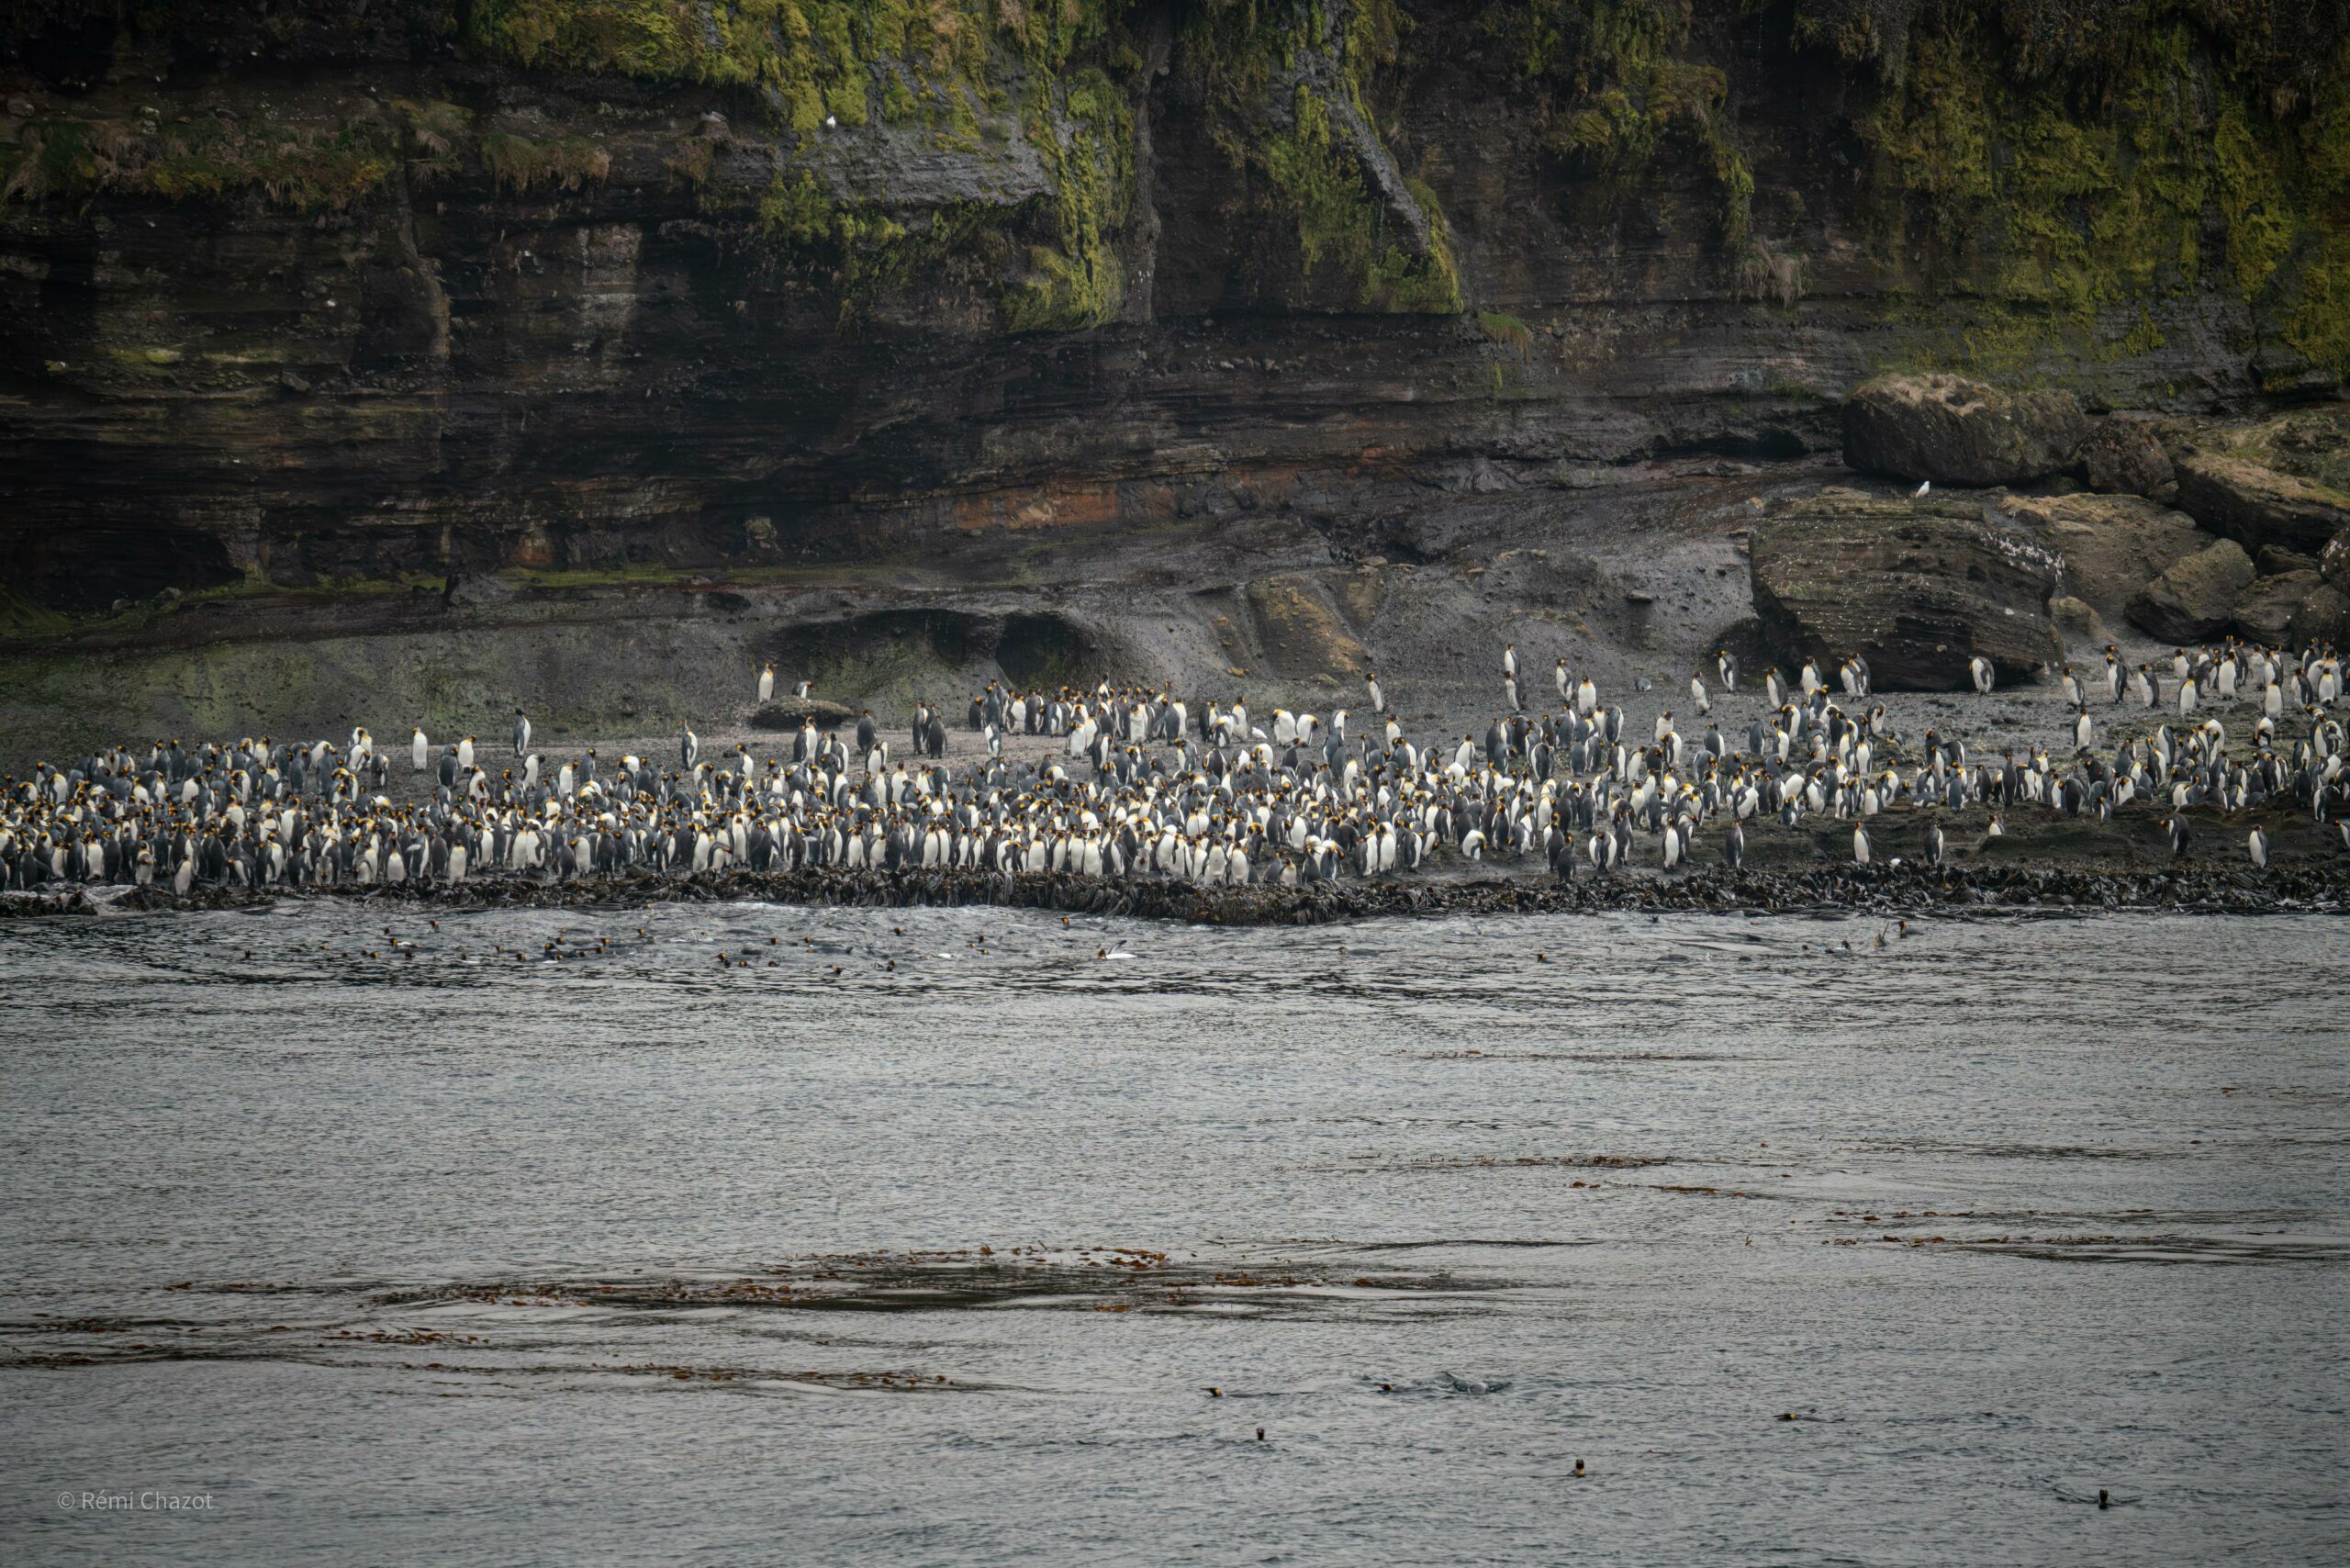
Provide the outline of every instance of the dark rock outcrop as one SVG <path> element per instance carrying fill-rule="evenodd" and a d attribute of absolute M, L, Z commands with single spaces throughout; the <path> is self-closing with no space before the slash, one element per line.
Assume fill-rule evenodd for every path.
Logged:
<path fill-rule="evenodd" d="M 1765 638 L 1793 655 L 1830 659 L 1859 652 L 1869 661 L 1876 684 L 1887 689 L 1960 689 L 1968 685 L 1970 658 L 1987 656 L 2004 677 L 2027 676 L 2061 655 L 2048 607 L 2058 587 L 2062 562 L 2033 532 L 1979 503 L 1955 498 L 1916 500 L 1831 488 L 1785 502 L 1752 530 L 1750 542 L 1753 597 Z"/>
<path fill-rule="evenodd" d="M 856 711 L 845 704 L 821 699 L 782 698 L 760 706 L 746 722 L 751 729 L 767 732 L 787 732 L 799 729 L 805 721 L 813 721 L 820 729 L 828 729 L 850 722 L 856 718 Z"/>
<path fill-rule="evenodd" d="M 2335 597 L 2313 569 L 2257 577 L 2237 599 L 2232 614 L 2236 628 L 2243 636 L 2267 644 L 2282 644 L 2288 641 L 2298 618 L 2305 623 L 2324 619 L 2325 605 L 2305 608 L 2305 603 L 2314 592 Z"/>
<path fill-rule="evenodd" d="M 2329 584 L 2322 584 L 2305 592 L 2288 624 L 2288 637 L 2293 647 L 2331 644 L 2338 649 L 2350 643 L 2350 591 Z"/>
<path fill-rule="evenodd" d="M 2319 569 L 2329 584 L 2339 586 L 2350 585 L 2350 527 L 2346 527 L 2327 544 L 2319 560 Z"/>
<path fill-rule="evenodd" d="M 2076 496 L 2003 498 L 1999 505 L 2016 519 L 2042 532 L 2046 543 L 2065 558 L 2060 591 L 2086 600 L 2102 615 L 2121 616 L 2137 591 L 2178 561 L 2212 543 L 2188 516 L 2135 495 Z"/>
<path fill-rule="evenodd" d="M 1953 375 L 1881 375 L 1860 386 L 1845 406 L 1843 454 L 1848 465 L 1862 470 L 1964 487 L 2015 484 L 2043 477 L 2070 466 L 2089 427 L 2076 398 L 2068 391 L 2007 391 Z"/>
<path fill-rule="evenodd" d="M 2273 544 L 2261 546 L 2255 557 L 2255 569 L 2260 576 L 2268 577 L 2295 572 L 2318 572 L 2320 564 L 2315 556 Z"/>
<path fill-rule="evenodd" d="M 2216 635 L 2233 622 L 2236 601 L 2256 577 L 2252 560 L 2234 540 L 2223 540 L 2177 562 L 2146 586 L 2129 601 L 2129 621 L 2152 635 L 2177 644 Z"/>
<path fill-rule="evenodd" d="M 2093 490 L 2108 493 L 2130 494 L 2165 502 L 2175 498 L 2177 491 L 2174 465 L 2160 438 L 2148 420 L 2109 418 L 2098 421 L 2082 442 L 2077 454 L 2086 480 Z"/>

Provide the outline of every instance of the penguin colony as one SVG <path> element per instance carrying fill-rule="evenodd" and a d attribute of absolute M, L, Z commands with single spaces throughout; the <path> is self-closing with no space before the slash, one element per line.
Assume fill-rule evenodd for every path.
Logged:
<path fill-rule="evenodd" d="M 1904 811 L 1906 850 L 1937 865 L 1948 855 L 1944 822 L 1973 806 L 1988 807 L 1987 834 L 2003 833 L 2001 812 L 2160 812 L 2175 855 L 2188 853 L 2189 807 L 2228 813 L 2288 798 L 2350 848 L 2350 786 L 2344 757 L 2343 661 L 2328 648 L 2286 653 L 2229 642 L 2126 671 L 2109 644 L 2101 675 L 2060 674 L 2075 715 L 2076 754 L 1981 760 L 1930 728 L 1915 744 L 1891 734 L 1862 657 L 1837 666 L 1764 674 L 1770 711 L 1735 736 L 1708 718 L 1703 734 L 1684 735 L 1667 711 L 1646 737 L 1627 734 L 1623 711 L 1559 660 L 1551 711 L 1527 714 L 1515 647 L 1504 651 L 1503 711 L 1483 734 L 1425 747 L 1406 737 L 1371 675 L 1371 723 L 1350 734 L 1348 712 L 1252 714 L 1245 700 L 1197 708 L 1162 689 L 1023 691 L 991 683 L 963 715 L 985 754 L 959 769 L 945 763 L 946 716 L 918 704 L 904 761 L 865 713 L 848 741 L 805 720 L 782 756 L 705 758 L 693 731 L 680 733 L 674 767 L 588 752 L 553 763 L 532 749 L 529 719 L 516 711 L 508 765 L 492 777 L 487 747 L 473 735 L 434 751 L 420 728 L 410 736 L 410 767 L 434 774 L 429 799 L 397 805 L 386 794 L 393 763 L 364 727 L 334 740 L 116 747 L 0 787 L 0 879 L 10 890 L 74 883 L 296 888 L 325 884 L 455 884 L 484 874 L 565 879 L 644 868 L 666 872 L 923 867 L 1287 885 L 1411 870 L 1440 858 L 1539 860 L 1561 879 L 1649 863 L 1671 872 L 1699 855 L 1701 835 L 1735 869 L 1754 819 L 1850 821 L 1854 861 L 1898 858 L 1885 813 Z M 2153 735 L 2097 751 L 2094 705 L 2166 710 Z M 1740 678 L 1727 652 L 1689 685 L 1699 715 Z M 1014 762 L 1004 754 L 1008 734 L 1056 739 L 1044 761 Z M 2252 745 L 2231 755 L 2224 712 L 2250 706 Z M 2265 868 L 2269 835 L 2255 825 L 2244 851 Z M 1994 671 L 1976 658 L 1968 684 L 1987 691 Z M 763 700 L 775 689 L 771 666 L 756 677 Z"/>

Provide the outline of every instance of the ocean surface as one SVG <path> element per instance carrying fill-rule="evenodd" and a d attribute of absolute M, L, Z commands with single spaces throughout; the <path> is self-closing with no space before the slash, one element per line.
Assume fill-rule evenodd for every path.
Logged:
<path fill-rule="evenodd" d="M 0 1556 L 11 1564 L 100 1563 L 2341 1563 L 2350 1549 L 2350 924 L 2326 917 L 1924 921 L 1584 917 L 1237 931 L 990 911 L 822 911 L 757 905 L 442 915 L 332 903 L 236 913 L 10 922 L 0 939 Z"/>

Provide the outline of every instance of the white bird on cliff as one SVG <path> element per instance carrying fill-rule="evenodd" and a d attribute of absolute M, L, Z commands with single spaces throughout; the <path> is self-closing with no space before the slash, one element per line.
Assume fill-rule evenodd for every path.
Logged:
<path fill-rule="evenodd" d="M 762 705 L 771 699 L 775 685 L 775 673 L 773 665 L 769 664 L 764 666 L 757 682 L 757 700 Z"/>
<path fill-rule="evenodd" d="M 1929 495 L 1930 488 L 1930 480 L 1922 481 L 1918 487 L 1912 493 L 1912 498 L 1924 498 Z"/>

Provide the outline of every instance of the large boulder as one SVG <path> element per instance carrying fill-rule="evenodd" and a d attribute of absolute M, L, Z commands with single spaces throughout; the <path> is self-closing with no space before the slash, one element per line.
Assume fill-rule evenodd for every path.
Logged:
<path fill-rule="evenodd" d="M 2322 549 L 2337 532 L 2350 525 L 2350 497 L 2327 486 L 2266 466 L 2251 457 L 2232 451 L 2192 453 L 2177 461 L 2179 507 L 2213 532 L 2254 548 L 2271 543 L 2308 554 Z"/>
<path fill-rule="evenodd" d="M 2077 454 L 2085 478 L 2092 489 L 2107 493 L 2126 493 L 2165 502 L 2176 496 L 2176 477 L 2171 458 L 2152 425 L 2143 420 L 2113 417 L 2098 421 L 2083 441 Z"/>
<path fill-rule="evenodd" d="M 2178 645 L 2217 634 L 2232 623 L 2236 600 L 2255 578 L 2253 561 L 2233 540 L 2223 540 L 2177 562 L 2148 584 L 2128 603 L 2128 620 L 2155 637 Z"/>
<path fill-rule="evenodd" d="M 2189 450 L 2176 452 L 2180 506 L 2214 532 L 2239 540 L 2251 551 L 2271 543 L 2314 556 L 2350 524 L 2350 406 L 2304 409 L 2256 423 L 2200 430 L 2188 436 Z"/>
<path fill-rule="evenodd" d="M 2064 564 L 2059 592 L 2082 599 L 2104 616 L 2121 616 L 2134 593 L 2170 566 L 2213 542 L 2187 515 L 2134 495 L 2076 495 L 2045 498 L 2003 497 L 1999 506 L 2020 521 L 2039 531 L 2046 543 L 2062 556 Z"/>
<path fill-rule="evenodd" d="M 1857 653 L 1868 659 L 1877 686 L 1890 689 L 1958 689 L 1968 686 L 1970 658 L 1986 656 L 2006 677 L 2028 676 L 2062 655 L 2048 612 L 2062 565 L 2053 552 L 2002 513 L 1963 499 L 1888 498 L 1833 487 L 1779 501 L 1749 536 L 1753 597 L 1764 639 L 1793 656 L 1831 659 Z"/>
<path fill-rule="evenodd" d="M 2089 425 L 2072 393 L 2060 391 L 2011 393 L 1948 375 L 1878 375 L 1857 388 L 1843 410 L 1845 463 L 1854 468 L 1953 485 L 1987 486 L 2031 481 L 2070 467 Z"/>
<path fill-rule="evenodd" d="M 2232 615 L 2238 632 L 2248 639 L 2266 644 L 2281 644 L 2288 640 L 2291 625 L 2311 591 L 2332 592 L 2314 570 L 2288 572 L 2256 578 L 2237 599 Z"/>
<path fill-rule="evenodd" d="M 2288 644 L 2296 648 L 2315 644 L 2331 644 L 2338 648 L 2350 640 L 2350 591 L 2325 583 L 2306 593 L 2288 625 Z"/>
<path fill-rule="evenodd" d="M 2100 650 L 2113 640 L 2098 610 L 2078 597 L 2060 596 L 2050 600 L 2050 617 L 2068 656 L 2074 656 L 2074 650 Z"/>

